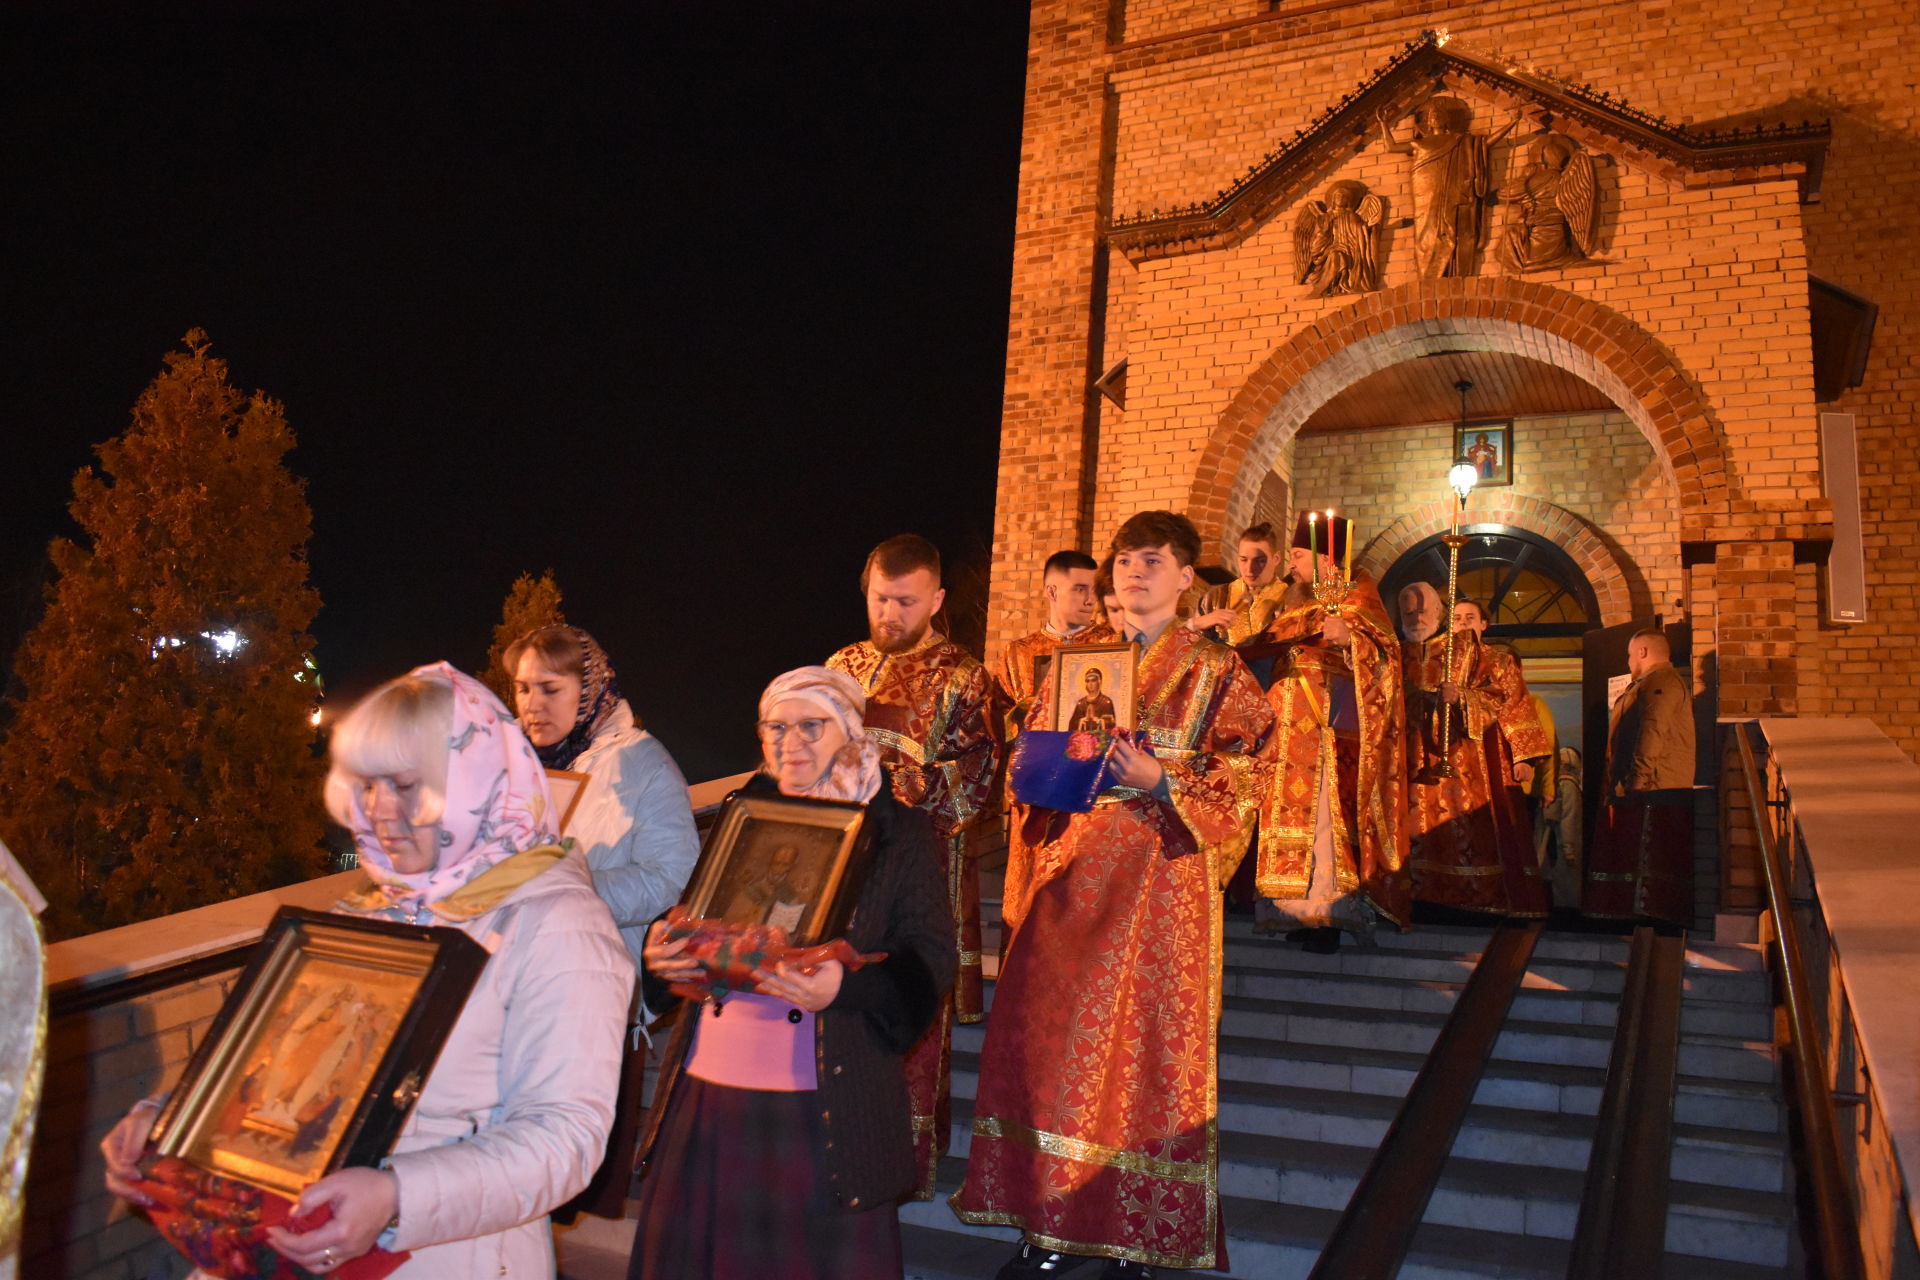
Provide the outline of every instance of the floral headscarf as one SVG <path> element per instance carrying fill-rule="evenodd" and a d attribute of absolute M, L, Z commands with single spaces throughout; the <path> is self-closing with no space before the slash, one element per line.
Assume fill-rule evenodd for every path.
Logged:
<path fill-rule="evenodd" d="M 541 763 L 548 768 L 569 769 L 575 758 L 590 746 L 595 736 L 622 699 L 617 677 L 605 652 L 587 632 L 577 627 L 568 626 L 563 629 L 570 632 L 580 646 L 582 661 L 580 698 L 574 723 L 566 736 L 551 745 L 535 748 Z"/>
<path fill-rule="evenodd" d="M 442 902 L 503 861 L 531 849 L 555 845 L 557 838 L 546 776 L 528 740 L 499 700 L 478 681 L 443 662 L 415 668 L 411 678 L 450 684 L 453 692 L 443 812 L 438 822 L 440 855 L 432 871 L 410 875 L 395 871 L 364 812 L 357 787 L 352 791 L 350 824 L 362 867 L 385 902 L 349 900 L 349 905 L 362 910 L 384 906 L 416 919 L 425 907 Z"/>
<path fill-rule="evenodd" d="M 820 778 L 802 793 L 813 797 L 866 803 L 880 787 L 880 749 L 865 732 L 863 722 L 865 696 L 858 683 L 846 673 L 820 666 L 807 666 L 785 673 L 770 683 L 759 701 L 759 716 L 764 720 L 773 706 L 785 699 L 802 699 L 815 706 L 842 729 L 848 739 Z"/>

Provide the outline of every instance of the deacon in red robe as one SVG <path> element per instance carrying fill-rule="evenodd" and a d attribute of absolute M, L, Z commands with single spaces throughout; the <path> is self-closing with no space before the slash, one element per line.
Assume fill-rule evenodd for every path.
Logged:
<path fill-rule="evenodd" d="M 1050 556 L 1043 569 L 1043 590 L 1048 619 L 1041 629 L 1012 641 L 1002 650 L 994 679 L 995 721 L 1002 734 L 1002 765 L 1009 759 L 1019 732 L 1024 728 L 1038 691 L 1047 682 L 1053 652 L 1062 645 L 1117 643 L 1119 634 L 1095 619 L 1098 606 L 1096 591 L 1097 564 L 1089 554 L 1069 549 Z M 1031 851 L 1020 831 L 1025 812 L 1008 791 L 1001 792 L 1010 817 L 1007 829 L 1007 862 L 1001 909 L 1003 925 L 1010 934 L 1024 914 L 1031 873 Z"/>
<path fill-rule="evenodd" d="M 1111 765 L 1116 782 L 1082 815 L 1034 808 L 1025 823 L 1033 855 L 1031 904 L 1003 962 L 982 1056 L 966 1181 L 951 1203 L 963 1221 L 1018 1226 L 1025 1238 L 1011 1269 L 1045 1276 L 1070 1254 L 1186 1269 L 1224 1264 L 1217 1181 L 1216 1032 L 1221 1008 L 1223 883 L 1241 857 L 1270 774 L 1272 715 L 1255 680 L 1235 653 L 1178 625 L 1174 612 L 1200 551 L 1200 538 L 1186 517 L 1155 510 L 1131 517 L 1115 537 L 1115 572 L 1129 640 L 1138 645 L 1134 710 L 1152 753 L 1116 741 Z M 1050 691 L 1042 689 L 1032 714 L 1047 715 Z"/>
<path fill-rule="evenodd" d="M 897 799 L 929 813 L 942 856 L 957 937 L 959 970 L 951 1001 L 955 1016 L 965 1022 L 979 1022 L 982 1012 L 980 895 L 977 864 L 969 855 L 969 830 L 997 811 L 991 803 L 999 749 L 992 724 L 991 682 L 983 665 L 930 627 L 944 599 L 938 549 L 918 535 L 903 535 L 881 543 L 870 555 L 861 579 L 867 599 L 870 638 L 837 651 L 826 664 L 855 678 L 867 695 L 865 731 L 881 748 Z M 920 1198 L 932 1198 L 937 1159 L 948 1150 L 951 1022 L 944 1011 L 907 1056 L 906 1068 L 917 1152 L 923 1173 Z"/>
<path fill-rule="evenodd" d="M 1423 581 L 1407 587 L 1400 596 L 1407 736 L 1409 865 L 1415 899 L 1453 908 L 1521 916 L 1544 916 L 1551 902 L 1548 886 L 1538 867 L 1524 795 L 1515 770 L 1550 755 L 1552 745 L 1534 710 L 1516 662 L 1485 647 L 1476 631 L 1465 628 L 1452 632 L 1452 667 L 1446 667 L 1447 632 L 1439 593 Z M 1443 707 L 1449 706 L 1446 759 L 1452 776 L 1440 776 Z"/>
<path fill-rule="evenodd" d="M 1283 674 L 1276 677 L 1267 695 L 1275 711 L 1278 761 L 1274 786 L 1262 816 L 1256 887 L 1266 900 L 1258 914 L 1264 923 L 1277 916 L 1293 927 L 1317 931 L 1303 939 L 1313 951 L 1331 951 L 1338 945 L 1338 930 L 1367 934 L 1380 916 L 1402 929 L 1409 925 L 1411 903 L 1404 865 L 1406 854 L 1401 673 L 1398 644 L 1373 580 L 1365 573 L 1344 577 L 1352 521 L 1336 517 L 1313 526 L 1301 519 L 1290 552 L 1290 574 L 1305 589 L 1267 623 L 1266 639 L 1290 645 Z"/>

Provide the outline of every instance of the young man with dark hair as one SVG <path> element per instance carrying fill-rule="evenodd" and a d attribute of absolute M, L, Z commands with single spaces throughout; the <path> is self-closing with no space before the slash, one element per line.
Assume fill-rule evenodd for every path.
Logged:
<path fill-rule="evenodd" d="M 1195 613 L 1185 624 L 1196 630 L 1210 630 L 1236 649 L 1258 641 L 1266 623 L 1275 611 L 1285 584 L 1286 559 L 1278 551 L 1279 539 L 1271 524 L 1263 521 L 1251 525 L 1241 533 L 1237 548 L 1237 574 L 1233 580 L 1206 592 Z M 1264 689 L 1270 685 L 1275 665 L 1273 655 L 1243 651 L 1242 655 Z"/>
<path fill-rule="evenodd" d="M 982 1018 L 979 869 L 968 855 L 970 829 L 995 811 L 991 800 L 999 750 L 991 722 L 991 685 L 984 666 L 931 627 L 944 599 L 938 550 L 925 538 L 910 534 L 888 539 L 870 552 L 860 578 L 868 609 L 870 637 L 834 653 L 826 664 L 857 679 L 866 694 L 865 731 L 880 747 L 898 800 L 928 812 L 939 844 L 953 912 L 960 968 L 951 1003 L 957 1018 L 974 1023 Z M 922 1175 L 921 1198 L 931 1198 L 938 1158 L 947 1151 L 951 1022 L 944 1011 L 907 1057 L 907 1077 Z"/>
<path fill-rule="evenodd" d="M 1404 929 L 1410 922 L 1403 815 L 1405 780 L 1399 646 L 1373 580 L 1364 570 L 1356 571 L 1323 602 L 1312 584 L 1339 584 L 1354 525 L 1340 516 L 1314 522 L 1300 518 L 1289 551 L 1290 576 L 1307 587 L 1297 601 L 1270 618 L 1263 639 L 1288 646 L 1283 678 L 1275 679 L 1268 694 L 1276 715 L 1277 778 L 1261 820 L 1257 872 L 1256 928 L 1264 932 L 1288 926 L 1309 951 L 1336 951 L 1343 931 L 1366 935 L 1381 917 Z"/>
<path fill-rule="evenodd" d="M 1096 594 L 1098 566 L 1091 556 L 1078 550 L 1062 550 L 1049 557 L 1043 569 L 1043 593 L 1048 617 L 1043 628 L 1013 641 L 1002 650 L 995 680 L 995 722 L 1002 732 L 1003 760 L 1010 758 L 1013 742 L 1022 728 L 1040 686 L 1045 682 L 1055 648 L 1063 644 L 1114 643 L 1118 634 L 1096 619 L 1100 602 Z M 1011 818 L 1008 828 L 1007 867 L 1002 896 L 1001 918 L 1009 931 L 1017 925 L 1023 910 L 1030 869 L 1030 853 L 1018 831 L 1025 812 L 1006 796 Z"/>
<path fill-rule="evenodd" d="M 1235 653 L 1179 625 L 1175 612 L 1200 550 L 1199 534 L 1184 516 L 1156 510 L 1131 517 L 1114 537 L 1114 573 L 1127 639 L 1136 644 L 1135 714 L 1145 747 L 1116 737 L 1110 761 L 1112 783 L 1085 814 L 1032 808 L 1024 826 L 1035 868 L 1028 910 L 1004 959 L 983 1051 L 966 1180 L 952 1205 L 964 1222 L 1018 1226 L 1027 1237 L 1001 1277 L 1050 1276 L 1083 1257 L 1106 1258 L 1104 1277 L 1143 1277 L 1152 1267 L 1203 1268 L 1221 1263 L 1216 1140 L 1216 1033 L 1221 1004 L 1222 885 L 1246 849 L 1249 828 L 1269 783 L 1272 714 L 1259 687 Z M 1052 689 L 1041 690 L 1032 714 L 1047 714 Z"/>

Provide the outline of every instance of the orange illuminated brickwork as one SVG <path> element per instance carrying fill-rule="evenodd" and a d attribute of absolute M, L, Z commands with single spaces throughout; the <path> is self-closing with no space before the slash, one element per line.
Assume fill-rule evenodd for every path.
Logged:
<path fill-rule="evenodd" d="M 1475 496 L 1514 524 L 1561 539 L 1592 578 L 1607 620 L 1685 611 L 1722 713 L 1865 714 L 1920 757 L 1920 471 L 1913 442 L 1920 389 L 1920 99 L 1911 67 L 1920 9 L 1891 1 L 1757 7 L 1732 3 L 1329 3 L 1324 0 L 1038 0 L 1033 10 L 1009 333 L 990 645 L 1037 626 L 1036 567 L 1052 550 L 1077 545 L 1099 553 L 1126 514 L 1155 505 L 1189 512 L 1220 562 L 1276 470 L 1300 499 L 1359 514 L 1374 572 L 1443 519 L 1445 429 L 1411 423 L 1377 431 L 1295 435 L 1320 405 L 1372 372 L 1440 351 L 1503 352 L 1556 364 L 1601 390 L 1615 411 L 1520 423 L 1515 486 Z M 1413 260 L 1415 196 L 1410 156 L 1385 147 L 1362 105 L 1387 101 L 1400 139 L 1431 79 L 1391 71 L 1428 29 L 1446 31 L 1445 92 L 1468 103 L 1474 131 L 1488 136 L 1552 99 L 1549 121 L 1597 159 L 1598 233 L 1590 260 L 1516 276 L 1493 253 L 1509 207 L 1493 206 L 1487 247 L 1471 276 L 1425 279 Z M 1842 630 L 1825 623 L 1816 561 L 1833 528 L 1820 470 L 1818 412 L 1857 414 L 1871 620 Z M 1312 299 L 1301 283 L 1294 225 L 1304 203 L 1348 179 L 1385 201 L 1379 290 Z M 1872 300 L 1880 310 L 1863 384 L 1816 405 L 1807 291 L 1811 275 Z M 1810 118 L 1831 125 L 1803 149 L 1725 161 L 1726 138 Z M 1092 389 L 1093 380 L 1125 358 L 1124 409 Z M 1196 204 L 1213 219 L 1203 233 L 1167 217 Z M 1660 149 L 1645 112 L 1694 147 Z M 1506 146 L 1494 147 L 1495 185 L 1511 178 Z"/>

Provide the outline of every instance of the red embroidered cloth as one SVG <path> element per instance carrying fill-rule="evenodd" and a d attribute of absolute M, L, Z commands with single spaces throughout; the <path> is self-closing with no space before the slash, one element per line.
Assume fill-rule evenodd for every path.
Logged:
<path fill-rule="evenodd" d="M 316 1274 L 282 1256 L 267 1240 L 267 1228 L 279 1225 L 297 1233 L 314 1229 L 331 1219 L 331 1210 L 324 1206 L 310 1214 L 293 1217 L 294 1201 L 251 1185 L 205 1171 L 176 1156 L 149 1156 L 140 1163 L 144 1177 L 134 1185 L 153 1203 L 143 1210 L 159 1232 L 199 1269 L 224 1280 L 311 1280 Z M 410 1258 L 407 1252 L 392 1253 L 377 1247 L 365 1255 L 343 1262 L 324 1275 L 345 1280 L 382 1280 Z"/>

